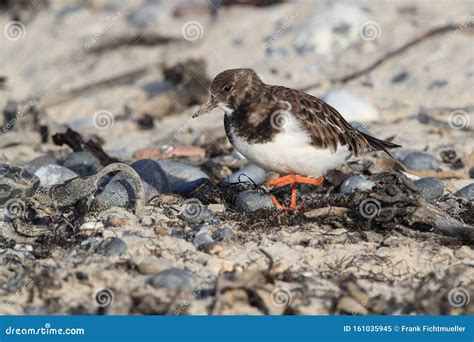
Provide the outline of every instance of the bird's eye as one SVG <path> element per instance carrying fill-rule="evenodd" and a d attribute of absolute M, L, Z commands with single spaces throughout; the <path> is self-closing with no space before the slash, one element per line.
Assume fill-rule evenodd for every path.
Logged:
<path fill-rule="evenodd" d="M 227 85 L 223 87 L 223 90 L 227 92 L 229 92 L 232 88 L 232 86 L 228 85 Z"/>

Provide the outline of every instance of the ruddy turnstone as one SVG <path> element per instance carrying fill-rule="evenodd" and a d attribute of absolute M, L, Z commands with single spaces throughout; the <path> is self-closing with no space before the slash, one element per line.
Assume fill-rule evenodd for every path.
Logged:
<path fill-rule="evenodd" d="M 320 99 L 300 91 L 280 86 L 266 85 L 252 69 L 232 69 L 221 72 L 212 81 L 209 100 L 194 114 L 193 118 L 204 114 L 219 106 L 225 111 L 224 125 L 227 135 L 233 147 L 253 163 L 268 171 L 273 171 L 286 176 L 267 182 L 268 187 L 292 186 L 291 201 L 288 207 L 282 206 L 272 194 L 272 199 L 276 206 L 282 209 L 292 210 L 296 208 L 297 183 L 320 185 L 326 173 L 347 161 L 352 156 L 356 156 L 365 151 L 382 150 L 390 155 L 387 149 L 401 147 L 393 143 L 375 138 L 352 127 L 341 115 L 338 111 Z"/>

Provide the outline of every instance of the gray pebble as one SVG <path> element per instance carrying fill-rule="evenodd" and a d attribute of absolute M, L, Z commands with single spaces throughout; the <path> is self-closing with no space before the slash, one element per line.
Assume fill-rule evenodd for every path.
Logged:
<path fill-rule="evenodd" d="M 120 173 L 115 175 L 100 193 L 95 197 L 95 203 L 98 209 L 103 210 L 113 207 L 132 207 L 135 199 L 135 191 L 133 183 L 127 176 Z M 156 161 L 149 159 L 142 159 L 133 163 L 131 166 L 137 173 L 142 181 L 145 191 L 145 196 L 147 201 L 153 197 L 163 193 L 168 186 L 168 181 L 167 176 Z"/>
<path fill-rule="evenodd" d="M 472 183 L 468 185 L 455 192 L 454 195 L 458 197 L 462 197 L 472 201 L 474 200 L 474 183 Z"/>
<path fill-rule="evenodd" d="M 182 185 L 186 183 L 195 181 L 199 179 L 210 179 L 200 168 L 196 167 L 182 163 L 169 161 L 157 161 L 165 173 L 168 178 L 169 184 L 167 191 L 174 192 L 175 189 Z"/>
<path fill-rule="evenodd" d="M 370 190 L 375 186 L 375 182 L 369 180 L 364 176 L 359 175 L 355 175 L 348 178 L 341 184 L 340 189 L 340 193 L 350 193 L 357 189 L 360 190 L 364 191 L 366 190 Z"/>
<path fill-rule="evenodd" d="M 267 175 L 267 171 L 253 164 L 248 164 L 236 172 L 222 180 L 220 184 L 225 184 L 243 182 L 253 182 L 257 184 L 261 184 L 265 182 Z"/>
<path fill-rule="evenodd" d="M 126 252 L 127 250 L 127 246 L 125 242 L 121 239 L 116 237 L 110 237 L 108 238 L 107 238 L 98 245 L 96 249 L 96 253 L 106 256 L 118 256 Z"/>
<path fill-rule="evenodd" d="M 161 167 L 159 163 L 154 160 L 150 159 L 142 159 L 138 160 L 131 164 L 131 166 L 138 174 L 142 180 L 148 184 L 155 190 L 157 195 L 163 193 L 168 186 L 168 180 L 167 176 L 164 171 Z"/>
<path fill-rule="evenodd" d="M 401 162 L 409 169 L 417 171 L 433 170 L 438 171 L 441 161 L 436 158 L 428 153 L 420 152 L 415 152 L 407 155 Z"/>
<path fill-rule="evenodd" d="M 171 268 L 157 274 L 157 275 L 151 278 L 149 282 L 153 286 L 159 288 L 166 288 L 172 290 L 176 290 L 180 291 L 182 290 L 192 292 L 196 286 L 196 282 L 193 276 L 188 272 L 184 270 L 177 268 Z"/>
<path fill-rule="evenodd" d="M 26 163 L 24 166 L 25 169 L 32 174 L 40 168 L 44 166 L 52 164 L 52 165 L 57 164 L 57 161 L 52 157 L 48 155 L 44 155 L 46 156 L 41 156 L 34 159 Z"/>
<path fill-rule="evenodd" d="M 40 179 L 40 185 L 44 187 L 50 187 L 54 185 L 63 183 L 69 180 L 78 176 L 76 173 L 62 166 L 58 165 L 53 165 L 49 165 L 43 166 L 37 170 L 33 173 Z"/>
<path fill-rule="evenodd" d="M 210 245 L 214 242 L 214 241 L 210 234 L 206 232 L 204 232 L 196 235 L 193 240 L 193 244 L 196 248 L 198 250 L 204 250 Z"/>
<path fill-rule="evenodd" d="M 89 151 L 80 151 L 69 154 L 61 163 L 61 165 L 73 171 L 77 174 L 81 176 L 90 176 L 100 171 L 103 167 L 99 160 Z"/>
<path fill-rule="evenodd" d="M 428 177 L 419 179 L 414 182 L 415 187 L 417 188 L 425 199 L 429 201 L 435 200 L 443 195 L 445 187 L 444 183 L 440 180 L 434 177 Z"/>
<path fill-rule="evenodd" d="M 274 205 L 269 195 L 262 192 L 250 190 L 251 191 L 244 191 L 240 193 L 237 197 L 235 201 L 235 206 L 238 211 L 245 212 L 252 212 L 261 209 L 267 209 L 274 208 Z"/>
<path fill-rule="evenodd" d="M 471 167 L 469 170 L 469 176 L 470 178 L 474 178 L 474 167 Z"/>
<path fill-rule="evenodd" d="M 221 227 L 214 231 L 212 237 L 217 241 L 224 241 L 231 240 L 235 235 L 232 229 L 228 227 Z"/>

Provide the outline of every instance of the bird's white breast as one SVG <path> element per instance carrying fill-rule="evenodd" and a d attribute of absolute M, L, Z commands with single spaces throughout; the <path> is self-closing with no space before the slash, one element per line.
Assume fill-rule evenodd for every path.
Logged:
<path fill-rule="evenodd" d="M 255 143 L 250 144 L 244 139 L 235 134 L 234 130 L 231 128 L 232 141 L 233 147 L 248 159 L 257 165 L 269 171 L 274 171 L 283 174 L 294 174 L 317 177 L 326 174 L 327 171 L 336 167 L 344 163 L 351 154 L 347 146 L 339 147 L 335 153 L 332 152 L 328 149 L 319 149 L 311 144 L 311 140 L 307 132 L 302 129 L 299 123 L 292 113 L 286 111 L 285 120 L 280 128 L 280 132 L 275 136 L 273 140 L 265 143 Z"/>

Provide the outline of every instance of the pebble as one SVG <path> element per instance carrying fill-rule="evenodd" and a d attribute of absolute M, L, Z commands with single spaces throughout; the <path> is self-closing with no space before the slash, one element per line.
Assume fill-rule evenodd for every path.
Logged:
<path fill-rule="evenodd" d="M 142 159 L 138 160 L 131 164 L 131 167 L 135 170 L 142 180 L 152 187 L 157 192 L 152 195 L 154 195 L 163 193 L 168 186 L 168 180 L 167 176 L 162 168 L 159 163 L 154 160 L 148 159 Z"/>
<path fill-rule="evenodd" d="M 101 231 L 104 229 L 104 225 L 102 222 L 96 221 L 94 222 L 86 222 L 82 224 L 79 228 L 80 231 L 89 231 L 96 232 Z"/>
<path fill-rule="evenodd" d="M 99 244 L 96 249 L 96 253 L 106 256 L 118 256 L 126 252 L 127 250 L 127 246 L 125 242 L 121 239 L 116 237 L 108 237 Z"/>
<path fill-rule="evenodd" d="M 204 232 L 196 235 L 193 240 L 193 244 L 196 248 L 198 250 L 203 250 L 207 249 L 210 245 L 214 243 L 214 241 L 210 234 L 206 232 Z"/>
<path fill-rule="evenodd" d="M 425 199 L 429 201 L 435 200 L 443 195 L 445 188 L 444 183 L 440 180 L 434 177 L 428 177 L 419 179 L 414 182 L 415 187 L 417 188 Z"/>
<path fill-rule="evenodd" d="M 474 201 L 474 183 L 472 183 L 468 185 L 455 192 L 454 195 L 458 197 L 462 197 L 468 199 L 472 201 Z"/>
<path fill-rule="evenodd" d="M 337 88 L 329 91 L 323 98 L 327 103 L 337 109 L 340 113 L 344 113 L 344 118 L 350 122 L 356 121 L 363 122 L 376 120 L 378 117 L 377 109 L 371 104 L 352 93 L 344 89 L 337 89 Z"/>
<path fill-rule="evenodd" d="M 176 193 L 182 194 L 186 194 L 187 193 L 191 195 L 193 191 L 197 190 L 198 188 L 206 186 L 206 185 L 211 186 L 213 185 L 212 181 L 209 179 L 204 178 L 200 178 L 193 181 L 187 182 L 182 182 L 174 183 L 170 185 L 171 192 Z"/>
<path fill-rule="evenodd" d="M 100 171 L 103 167 L 99 160 L 89 151 L 80 151 L 69 154 L 61 163 L 61 165 L 73 171 L 80 176 L 90 176 Z"/>
<path fill-rule="evenodd" d="M 185 183 L 195 181 L 199 179 L 210 179 L 200 168 L 182 163 L 169 161 L 158 161 L 159 164 L 164 171 L 168 178 L 169 182 L 169 186 L 168 191 L 174 192 L 174 189 L 177 188 Z"/>
<path fill-rule="evenodd" d="M 471 167 L 469 170 L 469 176 L 470 178 L 474 178 L 474 167 Z"/>
<path fill-rule="evenodd" d="M 350 193 L 357 189 L 360 190 L 364 191 L 366 190 L 370 190 L 375 186 L 375 182 L 369 180 L 364 176 L 359 175 L 355 175 L 348 178 L 341 184 L 339 193 Z"/>
<path fill-rule="evenodd" d="M 161 288 L 166 288 L 172 290 L 183 291 L 181 290 L 192 292 L 196 286 L 196 282 L 193 276 L 188 272 L 184 270 L 177 268 L 171 268 L 157 274 L 149 280 L 150 284 L 154 287 Z"/>
<path fill-rule="evenodd" d="M 253 182 L 257 184 L 261 184 L 264 183 L 267 177 L 267 171 L 261 168 L 254 164 L 248 164 L 236 172 L 229 176 L 225 178 L 221 182 L 221 184 L 225 184 L 243 182 Z"/>
<path fill-rule="evenodd" d="M 152 256 L 148 256 L 146 257 L 138 263 L 137 267 L 140 273 L 149 275 L 154 274 L 156 274 L 170 267 L 170 263 L 166 260 L 164 259 L 160 259 L 153 255 Z"/>
<path fill-rule="evenodd" d="M 409 76 L 408 72 L 404 71 L 403 71 L 394 76 L 391 80 L 392 83 L 399 83 L 405 81 L 408 77 Z"/>
<path fill-rule="evenodd" d="M 40 179 L 40 185 L 47 188 L 57 184 L 60 184 L 78 176 L 76 173 L 69 169 L 59 165 L 54 165 L 50 164 L 41 167 L 33 173 Z"/>
<path fill-rule="evenodd" d="M 32 174 L 40 168 L 44 166 L 52 164 L 53 165 L 57 163 L 57 161 L 52 157 L 48 155 L 44 155 L 33 159 L 25 164 L 24 167 L 26 170 Z"/>
<path fill-rule="evenodd" d="M 130 207 L 135 198 L 135 191 L 133 183 L 128 176 L 119 173 L 111 179 L 109 183 L 105 187 L 95 198 L 95 203 L 101 211 L 113 207 Z M 168 186 L 168 178 L 157 162 L 150 159 L 141 159 L 130 165 L 137 173 L 142 181 L 145 191 L 146 200 L 163 193 Z"/>
<path fill-rule="evenodd" d="M 407 155 L 402 161 L 402 162 L 408 169 L 416 171 L 422 171 L 431 170 L 438 171 L 441 161 L 436 158 L 428 153 L 420 152 L 414 152 Z"/>
<path fill-rule="evenodd" d="M 275 207 L 269 195 L 259 191 L 249 190 L 251 191 L 244 191 L 240 193 L 237 197 L 235 201 L 235 206 L 238 211 L 245 212 L 252 212 L 261 209 L 269 209 Z"/>
<path fill-rule="evenodd" d="M 231 228 L 227 227 L 222 227 L 215 230 L 212 235 L 213 239 L 217 241 L 227 241 L 232 239 L 235 235 L 235 234 Z"/>
<path fill-rule="evenodd" d="M 32 196 L 38 187 L 40 182 L 39 178 L 33 175 L 23 168 L 18 166 L 10 166 L 6 164 L 0 164 L 0 205 L 2 205 L 12 198 L 19 198 Z"/>

